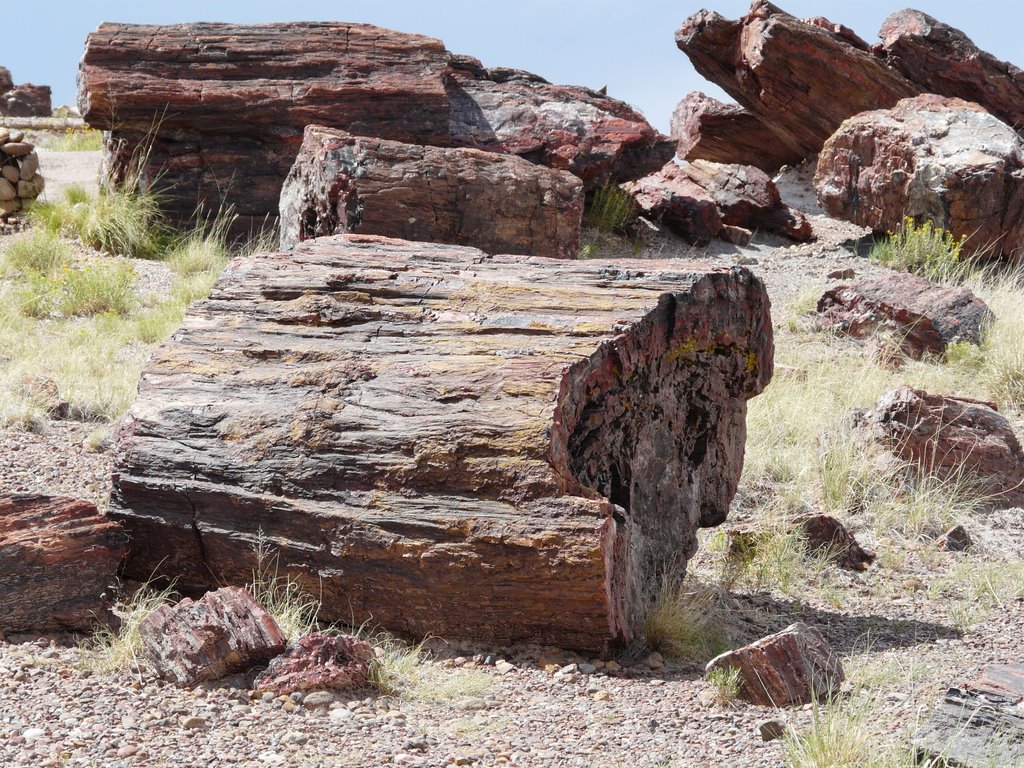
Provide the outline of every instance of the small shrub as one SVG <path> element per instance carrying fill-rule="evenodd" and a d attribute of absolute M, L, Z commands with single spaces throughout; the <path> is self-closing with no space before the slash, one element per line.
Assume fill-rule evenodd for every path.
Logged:
<path fill-rule="evenodd" d="M 91 262 L 66 268 L 56 280 L 58 293 L 57 311 L 64 316 L 77 316 L 94 315 L 108 312 L 123 316 L 131 312 L 138 300 L 134 287 L 136 274 L 128 263 L 118 260 L 110 263 Z"/>
<path fill-rule="evenodd" d="M 632 196 L 613 183 L 608 183 L 595 191 L 585 215 L 585 223 L 601 232 L 621 234 L 627 232 L 630 226 L 638 218 L 638 205 Z"/>
<path fill-rule="evenodd" d="M 883 241 L 876 243 L 871 252 L 870 258 L 892 268 L 912 272 L 933 279 L 948 279 L 954 277 L 960 269 L 962 244 L 949 233 L 927 221 L 917 226 L 911 217 L 905 217 L 900 227 Z"/>
<path fill-rule="evenodd" d="M 86 654 L 83 661 L 84 668 L 97 673 L 111 673 L 126 670 L 138 671 L 140 664 L 140 653 L 142 649 L 142 641 L 139 628 L 144 619 L 161 606 L 173 603 L 176 597 L 173 586 L 157 591 L 147 584 L 135 592 L 126 604 L 117 607 L 112 611 L 120 620 L 120 627 L 115 630 L 105 626 L 98 629 L 85 646 Z"/>
<path fill-rule="evenodd" d="M 707 586 L 684 582 L 681 586 L 663 588 L 647 616 L 644 625 L 645 640 L 650 647 L 672 657 L 687 660 L 706 660 L 728 649 L 725 611 L 715 590 Z"/>
<path fill-rule="evenodd" d="M 740 686 L 740 672 L 739 668 L 717 667 L 707 673 L 706 679 L 713 694 L 715 701 L 721 705 L 729 705 L 738 698 Z"/>
<path fill-rule="evenodd" d="M 34 273 L 46 276 L 52 275 L 71 263 L 71 249 L 55 233 L 45 230 L 32 230 L 16 238 L 4 249 L 1 273 L 8 275 L 26 275 Z"/>

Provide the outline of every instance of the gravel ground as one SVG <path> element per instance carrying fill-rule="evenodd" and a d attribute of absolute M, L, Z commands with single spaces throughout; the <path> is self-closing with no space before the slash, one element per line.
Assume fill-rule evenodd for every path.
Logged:
<path fill-rule="evenodd" d="M 46 180 L 46 187 L 42 199 L 51 201 L 60 199 L 66 186 L 80 185 L 95 194 L 98 190 L 99 172 L 102 153 L 98 151 L 84 152 L 57 152 L 40 147 L 36 149 L 40 159 L 40 172 Z"/>
<path fill-rule="evenodd" d="M 424 664 L 433 684 L 404 699 L 364 694 L 317 709 L 294 702 L 250 700 L 247 690 L 223 685 L 184 690 L 134 674 L 99 675 L 83 671 L 86 654 L 69 637 L 23 637 L 0 639 L 0 766 L 7 768 L 178 766 L 267 766 L 308 767 L 392 765 L 569 766 L 584 768 L 655 766 L 751 768 L 783 765 L 782 746 L 761 741 L 757 724 L 780 715 L 799 729 L 811 719 L 808 707 L 781 713 L 742 704 L 717 704 L 697 665 L 651 663 L 609 672 L 599 662 L 548 649 L 455 647 L 432 641 L 433 658 Z M 1020 600 L 963 619 L 955 602 L 930 589 L 960 566 L 1018 558 L 1024 545 L 1022 512 L 1018 510 L 978 520 L 973 532 L 980 545 L 973 555 L 939 552 L 929 542 L 892 552 L 892 543 L 868 538 L 861 543 L 889 553 L 864 574 L 835 571 L 794 598 L 736 590 L 726 598 L 727 618 L 737 642 L 755 638 L 799 619 L 821 628 L 839 654 L 858 656 L 851 668 L 882 700 L 876 722 L 890 734 L 921 721 L 949 683 L 976 674 L 985 664 L 1019 659 Z M 800 246 L 761 236 L 745 250 L 722 243 L 701 251 L 663 234 L 651 237 L 645 255 L 746 264 L 765 280 L 776 307 L 827 284 L 832 270 L 852 268 L 860 275 L 884 272 L 843 244 L 864 232 L 813 212 L 819 242 Z M 95 426 L 58 421 L 45 436 L 0 428 L 0 493 L 14 490 L 67 493 L 104 503 L 112 461 L 110 452 L 89 452 L 81 445 Z M 805 197 L 806 169 L 796 169 L 781 185 L 789 200 Z M 55 178 L 64 167 L 45 156 L 44 171 Z M 570 667 L 583 661 L 599 668 L 591 675 Z M 704 553 L 693 562 L 696 570 L 712 567 Z"/>

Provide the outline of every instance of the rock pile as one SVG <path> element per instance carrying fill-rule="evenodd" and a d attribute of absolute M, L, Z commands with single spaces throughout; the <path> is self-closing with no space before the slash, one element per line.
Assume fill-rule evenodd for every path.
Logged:
<path fill-rule="evenodd" d="M 39 158 L 32 143 L 26 142 L 24 132 L 0 127 L 0 217 L 6 218 L 20 211 L 39 196 L 45 187 L 44 179 L 39 173 Z"/>
<path fill-rule="evenodd" d="M 10 71 L 4 67 L 0 67 L 0 116 L 21 117 L 49 117 L 52 111 L 51 96 L 51 87 L 29 84 L 15 86 Z"/>

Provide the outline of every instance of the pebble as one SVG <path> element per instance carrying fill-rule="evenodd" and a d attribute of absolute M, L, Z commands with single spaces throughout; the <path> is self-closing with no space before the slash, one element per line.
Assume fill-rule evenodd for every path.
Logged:
<path fill-rule="evenodd" d="M 186 716 L 181 719 L 180 723 L 183 728 L 188 729 L 202 729 L 207 726 L 207 722 L 205 718 L 198 716 Z"/>
<path fill-rule="evenodd" d="M 503 660 L 499 660 L 495 665 L 496 670 L 501 674 L 507 674 L 516 670 L 516 666 L 508 661 Z"/>

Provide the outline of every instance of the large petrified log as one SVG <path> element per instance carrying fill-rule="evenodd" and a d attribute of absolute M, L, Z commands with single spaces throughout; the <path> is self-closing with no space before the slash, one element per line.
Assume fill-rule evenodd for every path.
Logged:
<path fill-rule="evenodd" d="M 109 620 L 107 596 L 116 585 L 116 573 L 126 553 L 126 538 L 119 524 L 101 515 L 91 502 L 62 497 L 15 495 L 0 499 L 0 632 L 32 632 L 84 630 Z"/>
<path fill-rule="evenodd" d="M 671 119 L 670 134 L 677 143 L 676 153 L 679 158 L 689 160 L 704 160 L 726 164 L 750 165 L 772 174 L 785 164 L 799 163 L 804 155 L 789 148 L 756 116 L 739 105 L 723 103 L 700 92 L 691 92 L 676 107 Z"/>
<path fill-rule="evenodd" d="M 116 180 L 147 145 L 144 180 L 161 185 L 171 214 L 187 218 L 201 203 L 209 212 L 228 202 L 241 215 L 240 226 L 257 227 L 276 216 L 281 186 L 294 160 L 307 124 L 326 125 L 360 135 L 434 146 L 463 146 L 516 155 L 577 174 L 590 186 L 642 176 L 669 160 L 673 145 L 625 103 L 582 88 L 552 85 L 533 75 L 512 70 L 486 70 L 471 58 L 450 54 L 440 40 L 355 23 L 323 22 L 256 25 L 204 24 L 168 25 L 103 24 L 88 36 L 79 74 L 79 108 L 88 124 L 111 132 L 109 165 Z"/>
<path fill-rule="evenodd" d="M 0 67 L 0 115 L 15 117 L 49 117 L 52 111 L 51 96 L 51 87 L 44 85 L 37 85 L 29 83 L 16 86 L 9 70 L 5 67 Z"/>
<path fill-rule="evenodd" d="M 572 261 L 486 255 L 474 249 L 346 234 L 307 241 L 289 251 L 236 259 L 219 279 L 210 298 L 192 307 L 179 333 L 153 356 L 119 437 L 111 511 L 133 535 L 127 573 L 176 575 L 182 589 L 249 581 L 259 532 L 278 547 L 281 567 L 297 575 L 323 603 L 323 618 L 376 622 L 399 631 L 547 643 L 596 650 L 630 638 L 663 581 L 679 577 L 696 548 L 695 529 L 723 522 L 742 466 L 746 400 L 767 385 L 773 366 L 768 298 L 761 283 L 746 270 L 695 266 L 676 261 Z"/>
<path fill-rule="evenodd" d="M 824 20 L 800 21 L 765 0 L 754 0 L 747 15 L 734 22 L 715 13 L 704 9 L 688 19 L 676 33 L 677 44 L 701 75 L 714 82 L 773 130 L 781 143 L 803 159 L 816 153 L 844 119 L 864 111 L 892 106 L 901 99 L 922 91 L 876 56 L 859 38 L 828 26 Z"/>
<path fill-rule="evenodd" d="M 1011 63 L 999 60 L 990 53 L 980 50 L 966 34 L 920 11 L 907 9 L 889 15 L 881 29 L 882 47 L 887 62 L 924 91 L 978 103 L 991 113 L 1010 125 L 1019 128 L 1024 125 L 1024 71 Z"/>
<path fill-rule="evenodd" d="M 512 253 L 561 258 L 577 258 L 583 209 L 583 185 L 577 176 L 530 163 L 522 158 L 471 149 L 431 147 L 357 136 L 321 126 L 308 126 L 298 157 L 282 189 L 280 207 L 282 248 L 313 237 L 350 232 L 381 235 L 410 240 L 474 246 L 488 253 Z"/>
<path fill-rule="evenodd" d="M 929 221 L 964 241 L 963 252 L 986 258 L 1015 255 L 1024 250 L 1024 142 L 1014 129 L 975 104 L 958 99 L 927 94 L 901 101 L 893 108 L 862 113 L 846 120 L 825 144 L 820 155 L 813 183 L 820 203 L 829 214 L 877 230 L 895 231 L 908 215 L 918 221 Z"/>

